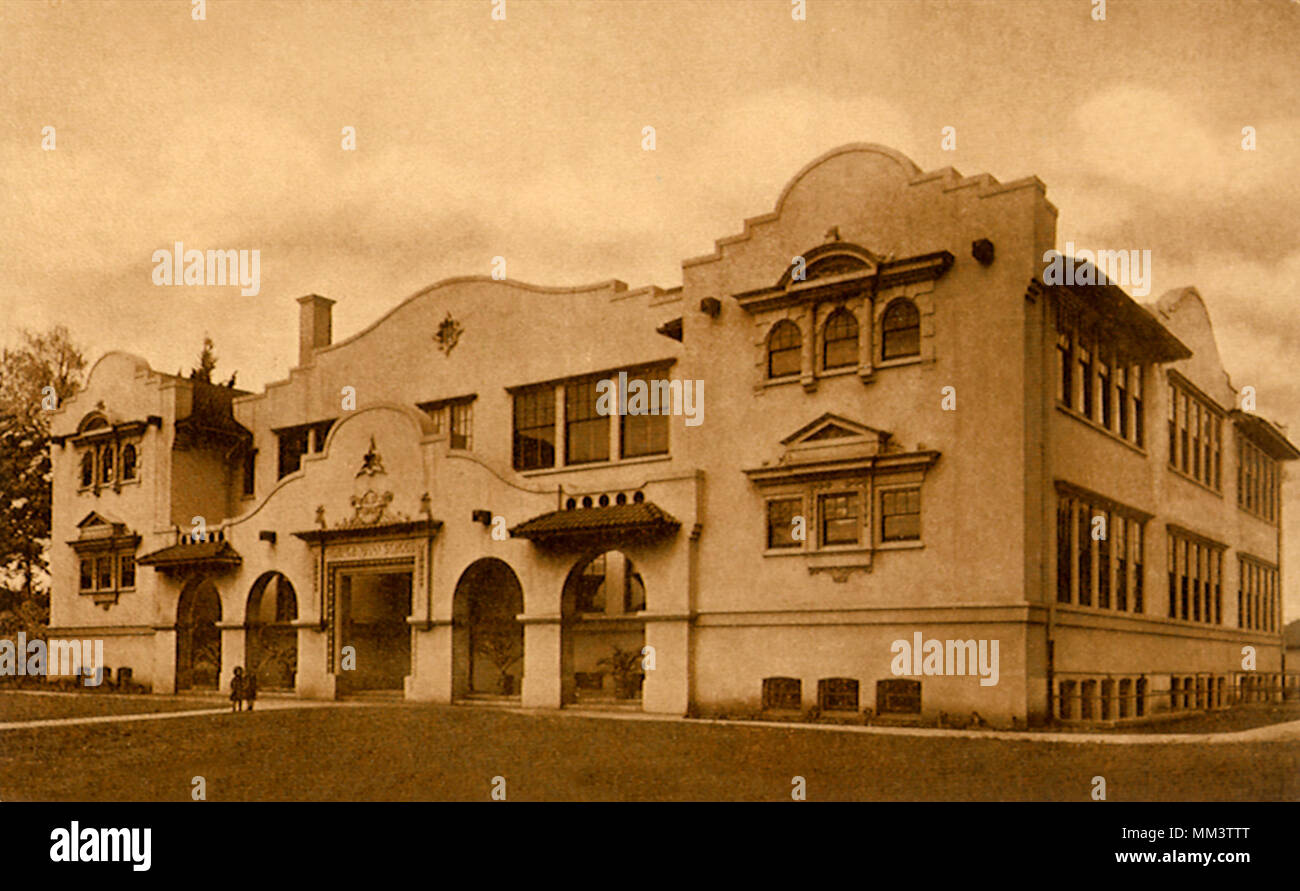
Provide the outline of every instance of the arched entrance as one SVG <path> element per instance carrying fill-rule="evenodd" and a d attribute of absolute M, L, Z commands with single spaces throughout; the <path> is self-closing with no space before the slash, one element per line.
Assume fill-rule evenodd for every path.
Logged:
<path fill-rule="evenodd" d="M 221 618 L 221 603 L 218 591 L 212 579 L 190 581 L 183 589 L 178 602 L 176 632 L 176 689 L 218 689 L 221 666 L 221 633 L 217 625 Z"/>
<path fill-rule="evenodd" d="M 457 696 L 520 696 L 524 666 L 524 628 L 516 617 L 524 611 L 522 589 L 517 577 L 508 564 L 492 557 L 474 561 L 462 574 L 455 589 L 453 603 L 453 688 Z"/>
<path fill-rule="evenodd" d="M 562 703 L 634 703 L 640 700 L 644 673 L 642 665 L 645 638 L 643 612 L 646 607 L 646 591 L 644 583 L 632 560 L 620 551 L 612 550 L 585 557 L 576 564 L 567 577 L 562 597 L 561 655 Z"/>
<path fill-rule="evenodd" d="M 296 593 L 288 578 L 279 572 L 268 572 L 259 577 L 250 591 L 245 613 L 245 671 L 255 674 L 260 689 L 294 689 L 297 669 L 297 630 L 293 624 L 297 618 Z"/>

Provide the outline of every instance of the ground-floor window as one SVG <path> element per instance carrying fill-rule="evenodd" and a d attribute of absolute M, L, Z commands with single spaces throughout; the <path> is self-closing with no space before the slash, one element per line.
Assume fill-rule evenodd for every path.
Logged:
<path fill-rule="evenodd" d="M 795 678 L 783 677 L 773 677 L 762 680 L 762 700 L 764 709 L 781 710 L 800 710 L 802 705 L 801 696 L 801 681 Z"/>
<path fill-rule="evenodd" d="M 829 678 L 818 681 L 818 692 L 819 706 L 822 711 L 857 711 L 859 699 L 859 684 L 857 680 L 846 678 Z"/>

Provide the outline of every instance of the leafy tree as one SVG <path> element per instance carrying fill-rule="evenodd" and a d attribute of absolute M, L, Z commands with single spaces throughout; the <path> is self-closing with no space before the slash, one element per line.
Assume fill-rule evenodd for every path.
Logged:
<path fill-rule="evenodd" d="M 52 475 L 49 446 L 49 413 L 77 391 L 86 364 L 81 349 L 73 343 L 66 328 L 60 325 L 43 334 L 23 330 L 19 347 L 0 352 L 0 571 L 22 575 L 22 601 L 42 601 L 44 597 L 35 584 L 35 576 L 48 570 L 44 552 L 50 536 Z"/>

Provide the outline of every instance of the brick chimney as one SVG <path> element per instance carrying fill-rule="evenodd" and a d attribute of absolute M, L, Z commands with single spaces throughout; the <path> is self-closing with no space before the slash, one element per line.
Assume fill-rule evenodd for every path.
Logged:
<path fill-rule="evenodd" d="M 331 308 L 335 301 L 316 294 L 312 294 L 297 298 L 300 307 L 299 336 L 299 367 L 312 364 L 314 350 L 330 345 L 332 338 L 332 312 Z"/>

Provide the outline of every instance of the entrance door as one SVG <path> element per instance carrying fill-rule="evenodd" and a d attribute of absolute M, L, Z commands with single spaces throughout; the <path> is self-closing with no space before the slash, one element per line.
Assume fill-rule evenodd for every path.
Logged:
<path fill-rule="evenodd" d="M 221 616 L 221 602 L 215 585 L 210 579 L 187 585 L 183 591 L 178 605 L 176 633 L 176 689 L 217 689 L 221 667 L 221 633 L 217 626 Z"/>
<path fill-rule="evenodd" d="M 343 693 L 370 690 L 404 690 L 404 680 L 411 672 L 411 630 L 407 620 L 411 612 L 412 576 L 410 571 L 357 571 L 341 570 L 339 576 L 339 597 L 337 618 L 339 633 L 338 689 Z"/>

